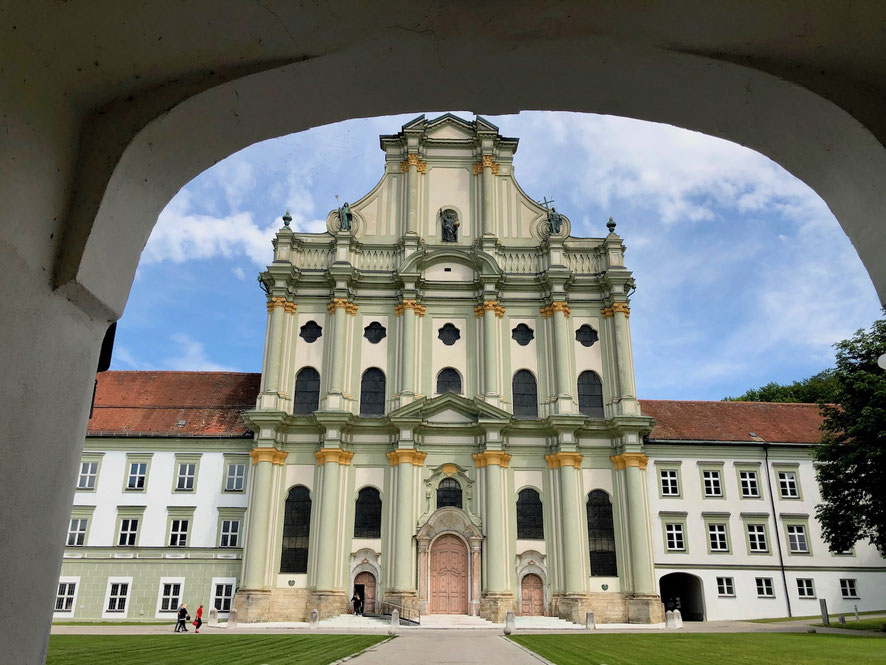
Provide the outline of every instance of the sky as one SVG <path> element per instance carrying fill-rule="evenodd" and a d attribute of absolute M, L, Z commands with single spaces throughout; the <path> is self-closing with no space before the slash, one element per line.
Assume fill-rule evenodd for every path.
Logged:
<path fill-rule="evenodd" d="M 871 324 L 880 314 L 876 292 L 858 256 L 828 207 L 810 188 L 763 155 L 727 141 L 667 125 L 602 115 L 556 112 L 523 112 L 518 115 L 488 116 L 504 135 L 521 139 L 514 161 L 516 179 L 531 197 L 554 199 L 556 208 L 571 219 L 573 236 L 604 237 L 608 218 L 613 217 L 626 246 L 626 263 L 637 281 L 630 316 L 637 388 L 639 398 L 718 400 L 773 381 L 784 383 L 803 379 L 833 365 L 834 343 Z M 375 186 L 384 171 L 378 135 L 396 133 L 414 114 L 342 122 L 254 144 L 211 167 L 182 188 L 162 212 L 142 255 L 126 310 L 118 326 L 112 369 L 261 371 L 266 319 L 265 298 L 255 278 L 272 259 L 271 241 L 285 210 L 290 210 L 295 230 L 323 232 L 327 213 L 340 201 L 356 201 Z"/>

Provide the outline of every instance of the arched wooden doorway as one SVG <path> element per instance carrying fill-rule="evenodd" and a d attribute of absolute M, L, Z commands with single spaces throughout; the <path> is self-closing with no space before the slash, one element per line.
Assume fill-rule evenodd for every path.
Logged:
<path fill-rule="evenodd" d="M 544 589 L 542 581 L 540 577 L 534 574 L 527 574 L 522 578 L 521 585 L 521 616 L 544 616 L 545 612 L 544 593 Z"/>
<path fill-rule="evenodd" d="M 363 599 L 363 612 L 371 614 L 375 612 L 376 591 L 376 578 L 372 573 L 363 571 L 354 578 L 354 593 Z"/>
<path fill-rule="evenodd" d="M 468 614 L 468 555 L 467 548 L 461 538 L 447 533 L 438 538 L 431 547 L 430 564 L 430 605 L 431 613 L 442 614 Z"/>

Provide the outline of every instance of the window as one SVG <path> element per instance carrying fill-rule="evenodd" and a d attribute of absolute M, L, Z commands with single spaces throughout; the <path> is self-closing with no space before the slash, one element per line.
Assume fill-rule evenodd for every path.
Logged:
<path fill-rule="evenodd" d="M 781 498 L 788 499 L 799 498 L 799 491 L 796 474 L 795 472 L 778 472 L 779 489 Z"/>
<path fill-rule="evenodd" d="M 517 534 L 517 539 L 535 539 L 544 540 L 543 506 L 537 491 L 527 488 L 519 492 L 516 506 Z"/>
<path fill-rule="evenodd" d="M 436 494 L 437 502 L 437 509 L 449 506 L 455 507 L 461 509 L 463 505 L 462 502 L 462 489 L 458 481 L 452 478 L 445 478 L 439 483 Z"/>
<path fill-rule="evenodd" d="M 176 612 L 179 606 L 181 595 L 181 583 L 162 583 L 160 612 Z"/>
<path fill-rule="evenodd" d="M 55 612 L 73 612 L 76 587 L 76 583 L 63 583 L 58 584 L 58 589 L 55 607 Z"/>
<path fill-rule="evenodd" d="M 225 485 L 225 491 L 232 492 L 238 492 L 243 491 L 244 487 L 246 465 L 243 463 L 232 463 L 227 466 Z"/>
<path fill-rule="evenodd" d="M 524 323 L 520 323 L 512 329 L 512 338 L 521 346 L 527 346 L 534 338 L 534 330 Z"/>
<path fill-rule="evenodd" d="M 88 520 L 87 519 L 75 518 L 70 520 L 67 542 L 67 546 L 84 546 L 86 537 Z"/>
<path fill-rule="evenodd" d="M 172 519 L 171 522 L 169 544 L 170 547 L 186 547 L 190 519 Z"/>
<path fill-rule="evenodd" d="M 194 489 L 196 472 L 196 463 L 187 462 L 178 464 L 178 472 L 176 486 L 176 491 L 193 491 Z"/>
<path fill-rule="evenodd" d="M 662 469 L 660 473 L 661 492 L 662 496 L 680 496 L 677 471 L 675 470 L 668 470 Z"/>
<path fill-rule="evenodd" d="M 666 542 L 666 549 L 670 551 L 685 551 L 685 545 L 683 524 L 679 523 L 665 524 Z"/>
<path fill-rule="evenodd" d="M 713 470 L 703 470 L 704 494 L 708 497 L 718 497 L 722 496 L 721 476 L 719 471 Z"/>
<path fill-rule="evenodd" d="M 442 341 L 444 345 L 450 346 L 454 345 L 461 335 L 459 329 L 451 323 L 447 323 L 438 330 L 438 338 Z"/>
<path fill-rule="evenodd" d="M 815 596 L 814 583 L 812 578 L 798 578 L 797 580 L 798 594 L 800 598 L 814 598 Z"/>
<path fill-rule="evenodd" d="M 755 578 L 756 584 L 756 588 L 758 597 L 770 598 L 775 596 L 772 578 L 763 578 L 759 577 Z"/>
<path fill-rule="evenodd" d="M 728 546 L 726 524 L 708 524 L 708 528 L 710 549 L 713 552 L 724 552 L 729 550 Z"/>
<path fill-rule="evenodd" d="M 371 344 L 377 344 L 386 337 L 386 329 L 378 321 L 374 321 L 364 328 L 364 336 Z"/>
<path fill-rule="evenodd" d="M 234 585 L 230 583 L 218 583 L 214 585 L 214 590 L 213 605 L 218 612 L 230 612 L 231 608 L 234 591 Z"/>
<path fill-rule="evenodd" d="M 234 548 L 239 547 L 240 524 L 239 520 L 226 519 L 222 520 L 220 541 L 219 542 L 219 546 L 225 548 Z"/>
<path fill-rule="evenodd" d="M 315 342 L 322 334 L 322 327 L 312 320 L 301 326 L 299 336 L 309 344 Z"/>
<path fill-rule="evenodd" d="M 281 573 L 307 573 L 308 549 L 310 530 L 311 509 L 312 505 L 309 490 L 303 486 L 295 486 L 290 490 L 285 504 L 281 561 Z"/>
<path fill-rule="evenodd" d="M 730 577 L 716 577 L 718 592 L 718 596 L 735 596 L 734 583 L 734 578 Z"/>
<path fill-rule="evenodd" d="M 582 346 L 589 347 L 593 345 L 598 339 L 598 333 L 589 325 L 585 324 L 576 329 L 575 338 Z"/>
<path fill-rule="evenodd" d="M 379 491 L 372 487 L 364 487 L 359 491 L 355 509 L 355 517 L 354 538 L 380 538 L 382 513 L 382 505 Z"/>
<path fill-rule="evenodd" d="M 361 382 L 360 411 L 360 416 L 379 416 L 384 415 L 385 409 L 385 403 L 386 381 L 385 375 L 379 368 L 369 368 L 364 373 Z"/>
<path fill-rule="evenodd" d="M 77 489 L 80 490 L 94 490 L 95 488 L 98 468 L 98 462 L 91 461 L 81 462 L 80 474 L 78 478 Z"/>
<path fill-rule="evenodd" d="M 841 594 L 843 598 L 854 599 L 859 597 L 857 592 L 856 579 L 840 579 Z"/>
<path fill-rule="evenodd" d="M 591 418 L 600 419 L 604 419 L 603 393 L 602 382 L 599 376 L 593 371 L 583 371 L 578 378 L 578 393 L 579 411 Z"/>
<path fill-rule="evenodd" d="M 757 473 L 756 471 L 740 471 L 740 480 L 742 497 L 747 498 L 758 498 L 760 497 Z"/>
<path fill-rule="evenodd" d="M 129 490 L 144 490 L 146 481 L 147 469 L 147 462 L 131 462 L 129 466 L 129 472 L 126 489 Z"/>
<path fill-rule="evenodd" d="M 293 415 L 309 415 L 319 409 L 320 383 L 320 376 L 316 369 L 309 367 L 304 367 L 296 375 L 293 409 Z"/>
<path fill-rule="evenodd" d="M 118 546 L 136 546 L 139 519 L 135 518 L 122 518 L 120 522 L 120 529 L 118 542 Z"/>
<path fill-rule="evenodd" d="M 439 394 L 450 392 L 460 394 L 462 391 L 462 384 L 461 377 L 457 370 L 450 368 L 445 368 L 438 373 L 436 391 Z"/>
<path fill-rule="evenodd" d="M 594 490 L 588 494 L 587 507 L 587 518 L 591 576 L 608 576 L 613 577 L 618 575 L 613 516 L 612 507 L 609 495 L 604 490 Z"/>
<path fill-rule="evenodd" d="M 749 550 L 752 552 L 768 552 L 768 545 L 766 537 L 766 530 L 764 525 L 760 524 L 749 524 L 747 527 Z"/>
<path fill-rule="evenodd" d="M 129 587 L 129 583 L 111 583 L 108 599 L 107 612 L 125 612 Z"/>
<path fill-rule="evenodd" d="M 514 374 L 512 383 L 513 403 L 513 412 L 515 416 L 520 417 L 536 418 L 538 416 L 537 395 L 537 389 L 536 380 L 533 374 L 527 370 L 520 370 Z"/>
<path fill-rule="evenodd" d="M 805 526 L 801 525 L 788 525 L 787 528 L 790 553 L 809 553 L 806 535 Z"/>

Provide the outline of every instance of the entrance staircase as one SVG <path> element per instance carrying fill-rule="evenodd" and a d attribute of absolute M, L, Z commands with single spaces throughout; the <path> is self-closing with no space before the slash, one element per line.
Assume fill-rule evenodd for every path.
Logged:
<path fill-rule="evenodd" d="M 435 614 L 421 615 L 421 622 L 419 627 L 423 629 L 457 629 L 461 630 L 470 629 L 492 629 L 499 628 L 504 624 L 497 624 L 476 616 L 465 615 Z"/>
<path fill-rule="evenodd" d="M 360 616 L 352 614 L 339 614 L 341 615 L 319 621 L 318 628 L 352 629 L 356 630 L 384 628 L 390 625 L 390 620 L 381 617 L 369 616 Z"/>
<path fill-rule="evenodd" d="M 545 616 L 517 616 L 515 619 L 515 630 L 520 631 L 553 630 L 584 630 L 586 627 L 557 617 Z"/>

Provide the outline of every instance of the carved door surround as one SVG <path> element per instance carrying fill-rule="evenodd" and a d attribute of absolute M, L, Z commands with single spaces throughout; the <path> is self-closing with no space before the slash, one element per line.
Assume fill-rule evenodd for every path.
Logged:
<path fill-rule="evenodd" d="M 517 578 L 520 582 L 517 589 L 520 595 L 518 604 L 522 614 L 526 616 L 526 608 L 535 613 L 538 608 L 532 604 L 540 601 L 541 605 L 539 615 L 546 615 L 549 602 L 547 584 L 546 555 L 536 550 L 527 550 L 516 556 L 516 568 Z M 539 597 L 535 599 L 535 584 L 534 580 L 525 581 L 531 576 L 540 582 Z M 534 595 L 528 600 L 525 595 L 527 591 L 526 583 L 530 586 L 529 592 Z"/>

